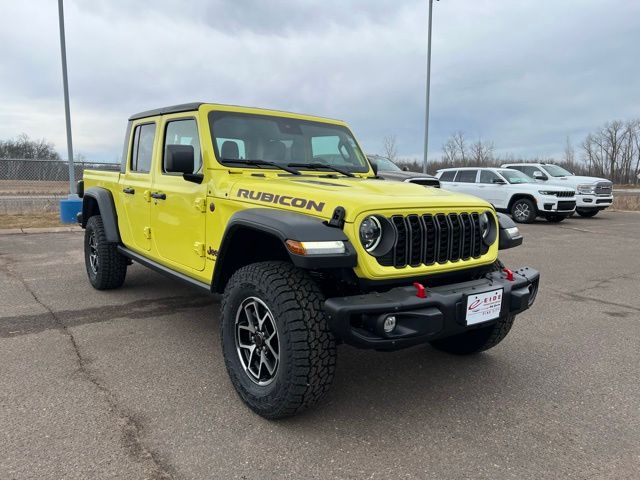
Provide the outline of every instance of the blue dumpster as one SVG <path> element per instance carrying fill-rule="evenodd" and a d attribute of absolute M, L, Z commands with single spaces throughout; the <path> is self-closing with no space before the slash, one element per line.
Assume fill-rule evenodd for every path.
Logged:
<path fill-rule="evenodd" d="M 78 197 L 70 197 L 60 201 L 60 219 L 62 223 L 77 223 L 77 214 L 81 212 L 82 208 L 82 200 Z"/>

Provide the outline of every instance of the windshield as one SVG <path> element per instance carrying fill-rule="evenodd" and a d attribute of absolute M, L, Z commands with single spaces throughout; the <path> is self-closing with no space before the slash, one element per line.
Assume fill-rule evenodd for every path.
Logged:
<path fill-rule="evenodd" d="M 226 112 L 212 112 L 208 115 L 216 158 L 222 162 L 234 159 L 237 166 L 244 160 L 272 162 L 284 166 L 303 163 L 316 164 L 323 164 L 349 172 L 365 173 L 369 171 L 369 164 L 349 130 L 343 126 L 283 117 Z M 296 165 L 296 169 L 304 170 L 304 167 Z"/>
<path fill-rule="evenodd" d="M 383 157 L 376 157 L 374 161 L 377 165 L 379 171 L 402 171 L 397 165 L 388 159 Z"/>
<path fill-rule="evenodd" d="M 535 183 L 535 181 L 530 177 L 522 172 L 515 170 L 508 170 L 500 170 L 500 174 L 511 184 Z"/>
<path fill-rule="evenodd" d="M 554 177 L 572 176 L 573 174 L 565 169 L 559 166 L 553 165 L 544 165 L 544 169 L 548 172 L 548 174 Z"/>

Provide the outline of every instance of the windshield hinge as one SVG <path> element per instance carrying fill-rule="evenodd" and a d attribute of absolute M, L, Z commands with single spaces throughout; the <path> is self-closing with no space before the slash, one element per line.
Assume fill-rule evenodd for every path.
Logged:
<path fill-rule="evenodd" d="M 205 244 L 201 242 L 195 242 L 194 245 L 194 250 L 196 254 L 200 257 L 204 257 L 205 255 Z"/>
<path fill-rule="evenodd" d="M 331 219 L 327 223 L 329 226 L 342 229 L 344 226 L 345 221 L 346 211 L 342 206 L 339 206 L 334 209 Z"/>
<path fill-rule="evenodd" d="M 206 208 L 206 198 L 196 198 L 194 202 L 194 204 L 195 208 L 201 212 L 205 212 Z"/>

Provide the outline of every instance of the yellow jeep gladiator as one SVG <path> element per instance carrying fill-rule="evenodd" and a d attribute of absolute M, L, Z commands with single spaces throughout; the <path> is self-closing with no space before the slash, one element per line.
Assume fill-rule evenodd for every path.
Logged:
<path fill-rule="evenodd" d="M 415 184 L 379 179 L 345 122 L 277 111 L 202 103 L 191 103 L 143 112 L 129 117 L 120 172 L 87 171 L 77 189 L 84 202 L 77 220 L 85 230 L 84 251 L 88 279 L 97 290 L 122 287 L 128 267 L 133 261 L 221 296 L 221 344 L 229 376 L 240 397 L 255 412 L 269 419 L 292 415 L 317 402 L 330 387 L 336 367 L 336 345 L 340 343 L 386 351 L 428 343 L 440 350 L 456 354 L 470 354 L 489 349 L 504 339 L 518 314 L 534 304 L 540 274 L 531 268 L 508 270 L 498 260 L 498 250 L 520 245 L 522 238 L 513 222 L 482 199 Z"/>

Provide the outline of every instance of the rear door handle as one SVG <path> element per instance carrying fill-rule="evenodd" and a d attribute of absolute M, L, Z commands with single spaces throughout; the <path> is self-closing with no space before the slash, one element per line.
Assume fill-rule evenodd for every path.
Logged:
<path fill-rule="evenodd" d="M 125 194 L 135 194 L 135 189 L 128 187 L 122 189 Z"/>
<path fill-rule="evenodd" d="M 150 196 L 155 199 L 165 200 L 166 199 L 166 195 L 165 193 L 157 192 L 152 192 Z"/>

